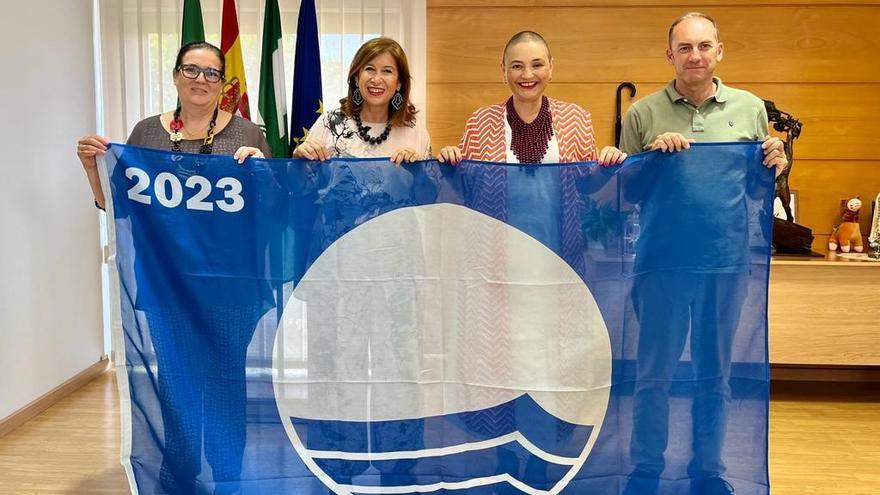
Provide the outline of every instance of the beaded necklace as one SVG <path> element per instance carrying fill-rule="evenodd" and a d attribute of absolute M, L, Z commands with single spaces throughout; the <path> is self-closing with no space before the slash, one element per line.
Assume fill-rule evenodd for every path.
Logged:
<path fill-rule="evenodd" d="M 172 133 L 170 133 L 170 140 L 172 144 L 171 150 L 175 152 L 181 152 L 181 142 L 183 139 L 183 134 L 180 132 L 184 126 L 183 122 L 180 118 L 181 108 L 179 105 L 175 111 L 170 126 Z M 212 154 L 213 150 L 214 132 L 219 109 L 219 106 L 216 106 L 211 119 L 206 137 L 204 139 L 199 152 L 201 154 Z"/>
<path fill-rule="evenodd" d="M 371 145 L 377 145 L 387 140 L 392 126 L 391 125 L 390 121 L 386 123 L 386 127 L 380 135 L 376 137 L 371 137 L 368 133 L 371 127 L 363 125 L 361 118 L 359 114 L 355 114 L 354 119 L 357 127 L 357 131 L 362 140 Z"/>
<path fill-rule="evenodd" d="M 543 95 L 541 107 L 535 120 L 530 123 L 525 123 L 516 112 L 513 102 L 513 96 L 506 101 L 507 120 L 511 128 L 511 149 L 520 163 L 540 163 L 548 148 L 550 139 L 553 134 L 552 121 L 547 97 Z"/>

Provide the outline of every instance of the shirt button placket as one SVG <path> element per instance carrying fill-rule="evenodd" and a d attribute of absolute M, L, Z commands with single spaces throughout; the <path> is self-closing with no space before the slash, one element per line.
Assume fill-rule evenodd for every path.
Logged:
<path fill-rule="evenodd" d="M 704 115 L 699 108 L 695 108 L 692 117 L 692 132 L 703 132 L 705 128 L 705 119 Z"/>

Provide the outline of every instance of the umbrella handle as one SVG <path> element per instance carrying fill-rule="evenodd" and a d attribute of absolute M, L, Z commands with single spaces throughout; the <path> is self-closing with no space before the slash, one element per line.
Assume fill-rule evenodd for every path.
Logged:
<path fill-rule="evenodd" d="M 636 95 L 636 88 L 634 84 L 630 82 L 623 82 L 618 85 L 616 89 L 616 102 L 615 106 L 616 108 L 615 131 L 615 147 L 619 146 L 622 127 L 621 112 L 621 95 L 623 89 L 628 89 L 630 99 Z"/>

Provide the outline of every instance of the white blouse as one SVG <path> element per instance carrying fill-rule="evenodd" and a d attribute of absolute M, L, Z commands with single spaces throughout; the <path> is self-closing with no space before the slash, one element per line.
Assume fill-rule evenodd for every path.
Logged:
<path fill-rule="evenodd" d="M 539 163 L 559 163 L 559 144 L 555 131 L 551 136 L 544 156 Z M 503 117 L 505 128 L 505 139 L 506 159 L 507 163 L 520 163 L 514 152 L 511 148 L 512 138 L 512 129 L 509 124 L 507 117 L 507 111 L 505 110 Z"/>
<path fill-rule="evenodd" d="M 404 148 L 412 148 L 424 158 L 430 157 L 431 153 L 430 137 L 423 123 L 417 118 L 413 126 L 396 126 L 392 128 L 386 140 L 381 143 L 373 145 L 363 140 L 357 132 L 357 124 L 353 118 L 345 116 L 341 109 L 335 109 L 322 114 L 310 129 L 306 140 L 321 142 L 334 156 L 343 157 L 357 157 L 361 158 L 376 157 L 388 157 L 398 150 Z M 369 127 L 368 136 L 377 137 L 385 130 L 386 123 L 377 123 L 364 121 L 363 126 Z"/>

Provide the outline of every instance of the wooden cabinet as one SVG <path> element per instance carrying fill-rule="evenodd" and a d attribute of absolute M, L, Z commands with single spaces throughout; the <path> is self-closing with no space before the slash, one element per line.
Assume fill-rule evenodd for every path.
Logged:
<path fill-rule="evenodd" d="M 868 261 L 853 261 L 831 254 L 823 259 L 774 259 L 771 264 L 769 300 L 769 323 L 770 361 L 772 365 L 815 367 L 880 367 L 880 262 Z"/>

